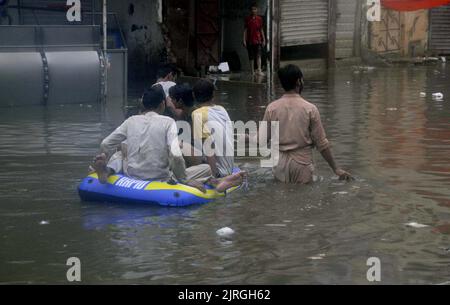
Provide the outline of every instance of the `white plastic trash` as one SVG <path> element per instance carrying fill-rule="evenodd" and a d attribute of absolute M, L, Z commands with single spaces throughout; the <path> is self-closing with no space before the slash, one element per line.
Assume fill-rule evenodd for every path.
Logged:
<path fill-rule="evenodd" d="M 230 70 L 228 63 L 229 62 L 223 62 L 219 64 L 218 69 L 219 70 L 223 73 L 229 72 Z"/>
<path fill-rule="evenodd" d="M 439 93 L 433 93 L 432 95 L 433 99 L 440 100 L 441 100 L 445 97 L 444 96 L 442 93 L 438 92 Z"/>
<path fill-rule="evenodd" d="M 228 237 L 232 236 L 235 232 L 234 230 L 228 227 L 223 227 L 225 228 L 222 228 L 216 231 L 216 234 L 221 237 Z"/>
<path fill-rule="evenodd" d="M 412 222 L 404 224 L 409 227 L 415 228 L 420 229 L 418 228 L 423 228 L 428 227 L 428 225 L 422 224 L 415 222 Z"/>
<path fill-rule="evenodd" d="M 217 66 L 209 66 L 208 72 L 209 71 L 211 73 L 217 73 L 219 69 L 218 68 Z"/>
<path fill-rule="evenodd" d="M 424 92 L 420 92 L 420 97 L 425 97 L 428 95 Z"/>

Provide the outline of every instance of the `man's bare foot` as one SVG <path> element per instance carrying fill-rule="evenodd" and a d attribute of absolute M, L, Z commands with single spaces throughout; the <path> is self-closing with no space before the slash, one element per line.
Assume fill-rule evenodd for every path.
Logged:
<path fill-rule="evenodd" d="M 93 166 L 92 166 L 96 173 L 97 173 L 99 182 L 103 184 L 106 184 L 108 180 L 108 172 L 106 159 L 106 155 L 103 153 L 95 157 Z"/>
<path fill-rule="evenodd" d="M 228 176 L 222 179 L 216 188 L 217 192 L 224 192 L 230 188 L 238 186 L 242 184 L 245 178 L 247 178 L 248 174 L 247 172 L 243 171 L 240 172 L 229 176 Z"/>
<path fill-rule="evenodd" d="M 205 184 L 215 187 L 221 182 L 221 180 L 213 177 L 209 178 L 205 183 Z"/>

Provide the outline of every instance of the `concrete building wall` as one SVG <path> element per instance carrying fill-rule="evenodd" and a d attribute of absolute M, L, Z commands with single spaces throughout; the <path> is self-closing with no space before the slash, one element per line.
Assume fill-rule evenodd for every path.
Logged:
<path fill-rule="evenodd" d="M 403 56 L 424 56 L 428 46 L 428 10 L 422 10 L 407 12 L 400 12 L 382 8 L 381 22 L 371 22 L 368 29 L 370 38 L 370 42 L 369 49 L 379 54 L 388 53 L 394 53 Z"/>
<path fill-rule="evenodd" d="M 408 12 L 403 13 L 402 19 L 402 55 L 407 56 L 418 56 L 425 55 L 425 53 L 428 49 L 429 20 L 429 10 L 418 10 L 420 11 Z"/>
<path fill-rule="evenodd" d="M 11 18 L 11 23 L 12 25 L 16 25 L 19 24 L 19 19 L 18 10 L 14 9 L 9 9 L 8 12 L 8 14 Z M 10 0 L 9 3 L 10 6 L 17 6 L 18 2 L 18 0 Z"/>
<path fill-rule="evenodd" d="M 124 33 L 125 38 L 127 42 L 129 58 L 129 73 L 130 79 L 139 79 L 145 77 L 151 77 L 156 66 L 163 59 L 164 45 L 164 41 L 161 32 L 160 21 L 161 16 L 159 14 L 161 1 L 155 0 L 150 1 L 146 0 L 108 0 L 108 10 L 117 14 L 121 26 Z"/>
<path fill-rule="evenodd" d="M 175 63 L 184 70 L 185 73 L 192 74 L 192 69 L 188 69 L 195 66 L 195 47 L 196 43 L 195 30 L 195 0 L 165 0 L 164 25 L 167 30 L 165 31 L 167 41 L 166 48 L 169 52 L 168 57 L 170 62 Z"/>
<path fill-rule="evenodd" d="M 353 57 L 358 53 L 355 49 L 358 46 L 356 37 L 357 27 L 359 21 L 358 17 L 361 15 L 357 12 L 360 8 L 357 1 L 353 0 L 337 0 L 336 11 L 336 27 L 335 58 L 337 59 Z"/>

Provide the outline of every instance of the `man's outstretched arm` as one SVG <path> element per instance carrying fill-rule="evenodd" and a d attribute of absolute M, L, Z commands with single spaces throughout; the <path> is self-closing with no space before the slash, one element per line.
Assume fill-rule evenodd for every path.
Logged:
<path fill-rule="evenodd" d="M 349 180 L 353 179 L 351 174 L 341 169 L 337 166 L 332 153 L 329 142 L 326 137 L 325 131 L 323 127 L 318 109 L 314 107 L 311 113 L 311 136 L 313 140 L 314 144 L 323 157 L 327 162 L 333 171 L 339 178 L 341 180 Z"/>
<path fill-rule="evenodd" d="M 346 181 L 353 179 L 353 178 L 350 173 L 347 172 L 337 167 L 333 156 L 330 147 L 327 147 L 320 152 L 322 156 L 327 162 L 333 171 L 339 178 L 341 180 L 348 180 Z"/>

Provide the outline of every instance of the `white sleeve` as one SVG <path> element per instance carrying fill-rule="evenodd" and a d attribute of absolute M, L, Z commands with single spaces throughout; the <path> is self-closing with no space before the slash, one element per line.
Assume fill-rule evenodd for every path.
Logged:
<path fill-rule="evenodd" d="M 179 145 L 178 136 L 178 130 L 175 121 L 171 121 L 167 134 L 167 142 L 169 151 L 169 155 L 172 160 L 172 170 L 177 179 L 186 179 L 186 171 L 185 162 Z"/>

